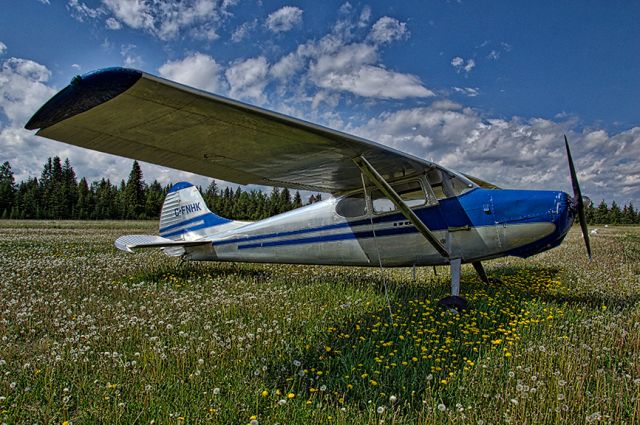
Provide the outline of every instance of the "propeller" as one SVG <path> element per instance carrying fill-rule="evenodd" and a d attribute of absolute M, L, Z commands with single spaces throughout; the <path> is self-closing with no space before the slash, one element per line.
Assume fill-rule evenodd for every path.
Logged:
<path fill-rule="evenodd" d="M 577 177 L 568 142 L 566 135 L 564 135 L 565 144 L 566 148 L 570 171 L 572 187 L 573 187 L 575 208 L 576 208 L 582 232 L 589 260 L 591 261 L 592 255 L 585 213 L 584 211 L 585 207 Z M 587 200 L 590 204 L 590 201 L 587 197 Z"/>

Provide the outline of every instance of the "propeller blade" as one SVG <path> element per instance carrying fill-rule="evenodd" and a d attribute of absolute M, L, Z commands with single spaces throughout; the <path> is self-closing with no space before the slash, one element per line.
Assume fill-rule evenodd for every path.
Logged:
<path fill-rule="evenodd" d="M 584 210 L 584 203 L 577 177 L 568 142 L 566 135 L 564 135 L 565 144 L 570 171 L 571 179 L 577 210 L 579 221 L 581 228 L 589 260 L 591 261 L 592 255 L 585 213 Z"/>

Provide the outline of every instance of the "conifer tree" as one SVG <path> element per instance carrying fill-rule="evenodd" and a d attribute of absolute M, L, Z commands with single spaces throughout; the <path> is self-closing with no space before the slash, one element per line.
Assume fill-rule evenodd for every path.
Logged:
<path fill-rule="evenodd" d="M 14 175 L 9 162 L 5 161 L 0 167 L 0 216 L 3 218 L 9 218 L 15 201 L 15 194 L 17 189 L 16 187 Z"/>
<path fill-rule="evenodd" d="M 144 218 L 145 204 L 145 185 L 144 183 L 141 169 L 137 161 L 134 160 L 130 174 L 125 187 L 124 202 L 125 200 L 124 218 L 131 219 L 135 219 Z"/>

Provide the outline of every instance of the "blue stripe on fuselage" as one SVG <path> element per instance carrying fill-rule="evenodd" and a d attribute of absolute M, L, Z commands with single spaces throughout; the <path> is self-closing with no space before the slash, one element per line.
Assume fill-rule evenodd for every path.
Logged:
<path fill-rule="evenodd" d="M 439 205 L 422 207 L 414 210 L 423 222 L 433 231 L 445 230 L 451 227 L 481 227 L 510 222 L 518 223 L 555 222 L 557 215 L 553 210 L 554 200 L 562 192 L 509 190 L 493 190 L 477 188 L 457 197 L 440 200 Z M 247 249 L 278 246 L 294 245 L 373 237 L 373 231 L 356 231 L 327 235 L 301 237 L 282 240 L 281 238 L 344 228 L 353 228 L 372 224 L 369 218 L 339 223 L 311 228 L 249 236 L 218 241 L 213 241 L 214 245 L 239 244 L 237 249 Z M 375 236 L 392 236 L 418 232 L 413 226 L 375 230 Z M 376 224 L 406 220 L 401 213 L 374 217 L 373 223 Z M 255 241 L 264 241 L 259 243 L 246 243 Z M 277 238 L 278 240 L 266 241 L 264 240 Z M 532 250 L 539 247 L 531 246 Z M 502 211 L 495 211 L 498 207 Z"/>

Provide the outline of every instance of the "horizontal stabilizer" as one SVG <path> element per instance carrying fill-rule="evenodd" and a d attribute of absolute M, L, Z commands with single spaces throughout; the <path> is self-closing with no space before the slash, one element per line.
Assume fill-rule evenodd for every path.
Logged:
<path fill-rule="evenodd" d="M 183 248 L 206 245 L 210 245 L 211 241 L 204 240 L 196 241 L 176 241 L 158 236 L 148 235 L 126 235 L 118 238 L 115 242 L 115 247 L 123 251 L 130 252 L 138 248 L 164 248 L 167 255 L 177 256 L 185 252 Z"/>

